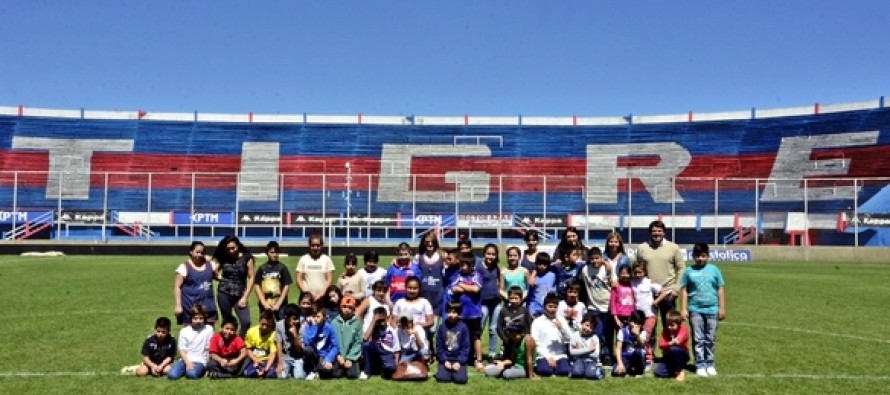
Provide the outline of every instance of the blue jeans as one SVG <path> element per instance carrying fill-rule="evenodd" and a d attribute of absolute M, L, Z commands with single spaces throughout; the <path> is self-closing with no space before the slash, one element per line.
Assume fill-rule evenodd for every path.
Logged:
<path fill-rule="evenodd" d="M 260 362 L 260 366 L 268 369 L 261 375 L 257 370 L 253 363 L 248 363 L 244 371 L 244 376 L 250 378 L 276 378 L 277 363 L 274 363 L 268 366 L 268 361 Z"/>
<path fill-rule="evenodd" d="M 199 379 L 204 375 L 205 369 L 205 365 L 202 363 L 193 363 L 193 369 L 189 370 L 186 369 L 186 365 L 180 358 L 172 365 L 167 377 L 171 380 L 177 380 L 184 376 L 188 379 Z"/>
<path fill-rule="evenodd" d="M 676 377 L 684 368 L 689 359 L 689 353 L 685 348 L 675 345 L 666 350 L 663 350 L 662 363 L 656 367 L 654 373 L 655 377 L 670 378 Z"/>
<path fill-rule="evenodd" d="M 498 340 L 497 332 L 498 326 L 498 320 L 502 307 L 500 300 L 482 304 L 482 318 L 481 322 L 483 330 L 486 325 L 486 320 L 488 320 L 488 333 L 489 335 L 488 356 L 495 356 L 498 352 L 497 342 Z"/>
<path fill-rule="evenodd" d="M 612 315 L 608 312 L 602 312 L 594 311 L 593 314 L 595 314 L 597 318 L 597 325 L 593 332 L 599 337 L 601 348 L 601 359 L 604 365 L 611 365 L 613 352 L 612 351 L 612 346 L 615 340 L 615 324 Z"/>
<path fill-rule="evenodd" d="M 555 375 L 558 376 L 569 376 L 572 368 L 567 358 L 557 359 L 555 368 L 551 366 L 544 357 L 536 359 L 534 370 L 536 374 L 543 377 L 547 377 Z"/>
<path fill-rule="evenodd" d="M 718 321 L 716 314 L 706 314 L 691 312 L 689 313 L 690 323 L 693 334 L 693 342 L 696 368 L 705 368 L 714 366 L 714 361 L 716 341 L 716 333 Z"/>
<path fill-rule="evenodd" d="M 385 350 L 378 343 L 372 342 L 363 342 L 363 350 L 364 362 L 363 371 L 369 376 L 375 373 L 379 372 L 383 378 L 389 379 L 395 371 L 396 367 L 395 355 L 389 351 Z"/>
<path fill-rule="evenodd" d="M 625 372 L 621 374 L 617 373 L 613 368 L 612 376 L 622 376 L 627 375 L 634 376 L 643 375 L 645 371 L 645 359 L 646 355 L 644 347 L 634 348 L 634 351 L 623 351 L 621 354 L 622 362 L 625 368 Z"/>
<path fill-rule="evenodd" d="M 468 381 L 467 367 L 465 364 L 461 364 L 460 368 L 456 370 L 450 370 L 445 368 L 443 364 L 438 366 L 438 369 L 435 375 L 436 382 L 453 382 L 457 384 L 466 384 Z"/>
<path fill-rule="evenodd" d="M 303 366 L 303 359 L 284 359 L 283 362 L 284 368 L 279 376 L 282 379 L 293 378 L 297 380 L 301 380 L 305 379 L 306 375 Z"/>
<path fill-rule="evenodd" d="M 407 362 L 418 361 L 422 361 L 424 356 L 429 355 L 428 350 L 424 349 L 419 350 L 409 351 L 404 351 L 404 350 L 400 353 L 399 364 Z"/>
<path fill-rule="evenodd" d="M 575 379 L 585 379 L 596 380 L 603 379 L 605 375 L 603 369 L 599 366 L 597 366 L 596 360 L 592 359 L 583 359 L 575 360 L 572 365 L 572 370 L 569 377 Z"/>

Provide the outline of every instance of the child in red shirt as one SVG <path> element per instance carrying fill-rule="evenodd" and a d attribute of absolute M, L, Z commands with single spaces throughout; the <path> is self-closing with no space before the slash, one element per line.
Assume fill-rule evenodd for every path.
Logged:
<path fill-rule="evenodd" d="M 228 317 L 222 323 L 220 332 L 216 333 L 211 337 L 209 346 L 208 377 L 213 378 L 231 378 L 241 376 L 246 366 L 247 358 L 247 351 L 243 340 L 237 333 L 238 324 L 234 317 Z"/>
<path fill-rule="evenodd" d="M 667 312 L 665 317 L 666 325 L 662 332 L 658 342 L 658 346 L 662 351 L 662 363 L 658 365 L 654 373 L 655 377 L 668 378 L 674 378 L 678 381 L 685 381 L 685 375 L 684 368 L 689 359 L 688 341 L 689 337 L 687 328 L 683 324 L 683 318 L 680 312 L 672 310 Z"/>

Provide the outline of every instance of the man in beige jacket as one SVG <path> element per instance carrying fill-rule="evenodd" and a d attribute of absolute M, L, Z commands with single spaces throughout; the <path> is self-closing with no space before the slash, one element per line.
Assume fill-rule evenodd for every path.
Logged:
<path fill-rule="evenodd" d="M 685 257 L 682 250 L 674 243 L 664 239 L 666 226 L 661 220 L 651 221 L 649 228 L 650 240 L 638 245 L 636 257 L 637 261 L 644 263 L 649 279 L 662 286 L 662 292 L 669 292 L 658 305 L 659 314 L 664 325 L 666 312 L 675 309 L 675 303 L 680 291 L 679 281 L 685 269 Z"/>

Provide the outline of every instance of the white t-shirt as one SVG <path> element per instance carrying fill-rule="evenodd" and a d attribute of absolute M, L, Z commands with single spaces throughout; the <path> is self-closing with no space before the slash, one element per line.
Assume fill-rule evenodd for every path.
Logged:
<path fill-rule="evenodd" d="M 646 317 L 650 317 L 655 315 L 655 310 L 652 304 L 655 298 L 661 291 L 662 287 L 658 284 L 653 282 L 648 278 L 644 278 L 642 279 L 631 279 L 631 286 L 634 292 L 635 304 L 635 309 L 638 310 L 643 311 Z"/>
<path fill-rule="evenodd" d="M 330 258 L 326 254 L 321 254 L 317 259 L 313 259 L 310 254 L 305 254 L 300 258 L 296 267 L 297 279 L 299 279 L 299 273 L 305 274 L 305 281 L 308 288 L 306 291 L 313 293 L 321 293 L 325 291 L 325 278 L 326 274 L 334 271 L 334 265 Z"/>
<path fill-rule="evenodd" d="M 572 332 L 578 332 L 580 329 L 582 319 L 587 312 L 587 307 L 579 301 L 573 306 L 569 306 L 566 301 L 560 301 L 557 310 L 557 316 L 565 318 Z M 571 321 L 567 316 L 567 312 L 571 317 Z"/>
<path fill-rule="evenodd" d="M 365 298 L 368 302 L 368 307 L 364 314 L 363 318 L 362 333 L 364 334 L 373 323 L 374 310 L 378 307 L 384 307 L 387 312 L 387 316 L 389 316 L 390 308 L 384 303 L 380 302 L 372 296 Z"/>
<path fill-rule="evenodd" d="M 180 351 L 184 351 L 190 362 L 197 363 L 206 364 L 209 357 L 209 347 L 211 338 L 214 333 L 213 327 L 206 325 L 197 330 L 190 325 L 183 327 L 180 331 L 178 341 L 178 347 Z"/>
<path fill-rule="evenodd" d="M 427 342 L 426 335 L 424 330 L 415 326 L 415 335 L 409 335 L 406 330 L 398 329 L 398 338 L 400 349 L 408 352 L 424 350 L 429 350 L 429 346 Z M 418 347 L 416 341 L 418 338 L 423 346 Z"/>
<path fill-rule="evenodd" d="M 430 303 L 424 297 L 419 297 L 413 301 L 409 301 L 406 299 L 399 299 L 394 305 L 392 315 L 398 318 L 404 315 L 406 315 L 411 318 L 415 325 L 419 325 L 421 326 L 426 323 L 427 316 L 434 314 Z"/>
<path fill-rule="evenodd" d="M 188 273 L 186 265 L 190 263 L 186 262 L 183 262 L 175 269 L 175 273 L 179 274 L 183 277 L 186 277 Z M 209 261 L 211 262 L 207 262 L 210 264 L 209 268 L 214 271 L 218 269 L 218 263 L 214 261 Z"/>
<path fill-rule="evenodd" d="M 378 267 L 376 271 L 372 273 L 370 273 L 364 269 L 364 268 L 358 271 L 358 275 L 362 276 L 366 288 L 365 291 L 365 297 L 372 297 L 373 293 L 373 284 L 378 281 L 383 279 L 387 271 Z"/>
<path fill-rule="evenodd" d="M 565 345 L 570 341 L 571 335 L 566 322 L 563 317 L 556 315 L 555 320 L 560 321 L 561 327 L 557 328 L 553 321 L 542 314 L 532 322 L 530 333 L 536 345 L 536 359 L 544 359 L 552 357 L 555 359 L 561 359 L 568 358 Z"/>

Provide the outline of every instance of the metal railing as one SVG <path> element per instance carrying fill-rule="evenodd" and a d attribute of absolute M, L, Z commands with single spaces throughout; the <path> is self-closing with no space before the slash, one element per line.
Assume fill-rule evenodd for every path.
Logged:
<path fill-rule="evenodd" d="M 715 244 L 731 243 L 748 238 L 730 236 L 739 232 L 753 232 L 752 244 L 783 243 L 790 233 L 813 232 L 817 243 L 861 246 L 862 215 L 881 216 L 880 209 L 859 213 L 864 203 L 880 208 L 881 190 L 890 183 L 890 178 L 759 179 L 751 178 L 672 178 L 651 188 L 634 177 L 609 181 L 615 185 L 581 176 L 523 176 L 491 175 L 489 179 L 449 179 L 443 175 L 409 175 L 403 192 L 382 199 L 377 191 L 386 188 L 379 174 L 331 173 L 279 173 L 277 185 L 272 185 L 274 200 L 248 200 L 239 198 L 240 173 L 92 173 L 88 196 L 73 197 L 65 193 L 65 173 L 51 178 L 47 172 L 0 172 L 0 226 L 7 234 L 32 221 L 26 214 L 55 212 L 53 238 L 64 238 L 79 227 L 96 233 L 96 238 L 114 237 L 114 225 L 140 223 L 138 237 L 147 239 L 166 238 L 193 238 L 209 231 L 238 233 L 244 236 L 282 239 L 307 237 L 307 229 L 324 227 L 329 236 L 345 243 L 386 238 L 414 238 L 423 231 L 435 230 L 448 239 L 464 233 L 470 236 L 501 241 L 520 238 L 524 232 L 536 231 L 548 238 L 559 239 L 566 226 L 576 226 L 587 240 L 600 240 L 612 229 L 623 233 L 627 243 L 643 240 L 648 222 L 659 218 L 668 225 L 670 238 L 684 243 L 689 237 Z M 871 230 L 882 226 L 880 221 L 871 221 Z M 72 213 L 91 218 L 80 222 Z M 263 215 L 264 221 L 253 221 Z"/>

